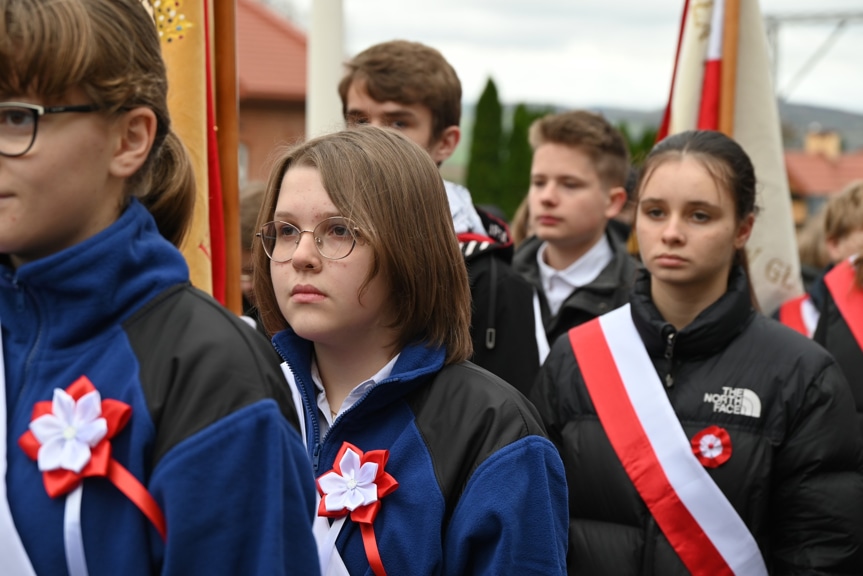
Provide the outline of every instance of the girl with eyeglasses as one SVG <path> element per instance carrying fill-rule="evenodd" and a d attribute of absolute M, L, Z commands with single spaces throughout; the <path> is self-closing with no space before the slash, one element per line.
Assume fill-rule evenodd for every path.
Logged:
<path fill-rule="evenodd" d="M 409 574 L 413 575 L 502 574 L 565 574 L 566 492 L 560 458 L 544 433 L 534 409 L 520 393 L 497 377 L 465 360 L 471 355 L 469 286 L 439 171 L 425 150 L 394 131 L 367 126 L 320 137 L 283 152 L 272 170 L 259 218 L 260 240 L 253 255 L 255 292 L 262 321 L 283 359 L 297 408 L 303 415 L 304 437 L 321 493 L 315 529 L 323 574 Z"/>
<path fill-rule="evenodd" d="M 140 0 L 0 0 L 0 429 L 0 572 L 7 574 L 133 575 L 242 574 L 313 574 L 318 566 L 311 529 L 315 483 L 297 431 L 298 421 L 276 356 L 267 341 L 204 293 L 190 286 L 187 264 L 175 245 L 181 241 L 193 211 L 194 181 L 187 153 L 172 129 L 166 101 L 167 81 L 156 25 Z"/>
<path fill-rule="evenodd" d="M 636 188 L 637 206 L 635 228 L 644 268 L 633 287 L 629 305 L 576 328 L 557 341 L 541 371 L 531 396 L 562 456 L 570 486 L 569 574 L 663 575 L 863 574 L 863 442 L 854 415 L 852 396 L 835 361 L 811 340 L 759 313 L 753 305 L 744 249 L 755 222 L 756 178 L 749 156 L 735 141 L 719 132 L 690 130 L 664 139 L 647 156 Z"/>

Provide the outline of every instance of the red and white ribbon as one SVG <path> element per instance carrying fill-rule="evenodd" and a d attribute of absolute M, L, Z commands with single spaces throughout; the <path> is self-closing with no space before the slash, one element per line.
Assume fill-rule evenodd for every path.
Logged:
<path fill-rule="evenodd" d="M 164 516 L 157 503 L 137 478 L 111 456 L 111 439 L 124 428 L 131 416 L 131 406 L 114 399 L 102 399 L 99 392 L 86 376 L 81 376 L 65 390 L 55 389 L 52 401 L 38 402 L 34 408 L 29 430 L 20 437 L 18 442 L 23 451 L 38 464 L 39 470 L 43 472 L 43 482 L 48 495 L 53 498 L 66 495 L 64 519 L 64 541 L 68 570 L 71 576 L 87 576 L 80 517 L 83 480 L 87 477 L 101 476 L 109 480 L 147 516 L 163 539 L 167 538 Z"/>
<path fill-rule="evenodd" d="M 321 498 L 318 511 L 319 516 L 331 518 L 342 518 L 350 514 L 351 520 L 359 524 L 367 558 L 375 576 L 386 576 L 374 530 L 374 520 L 381 506 L 381 499 L 398 489 L 398 482 L 384 469 L 390 453 L 386 450 L 374 450 L 365 452 L 345 441 L 335 458 L 334 468 L 318 478 L 317 483 Z M 333 539 L 329 549 L 333 548 L 335 543 Z"/>
<path fill-rule="evenodd" d="M 708 468 L 716 468 L 727 462 L 730 458 L 732 453 L 732 448 L 730 436 L 726 429 L 713 425 L 701 431 L 694 436 L 691 441 L 692 449 L 693 453 L 702 465 Z"/>

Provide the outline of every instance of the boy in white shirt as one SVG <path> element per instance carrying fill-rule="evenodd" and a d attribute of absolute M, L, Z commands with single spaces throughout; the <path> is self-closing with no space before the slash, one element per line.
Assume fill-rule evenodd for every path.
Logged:
<path fill-rule="evenodd" d="M 620 212 L 627 199 L 625 184 L 629 168 L 628 150 L 623 136 L 600 115 L 585 111 L 572 111 L 546 116 L 534 122 L 530 130 L 530 141 L 534 152 L 528 196 L 529 223 L 534 235 L 518 247 L 512 266 L 535 286 L 539 294 L 542 317 L 549 343 L 569 329 L 626 303 L 637 265 L 625 248 L 625 238 L 615 238 L 607 229 L 608 222 Z"/>

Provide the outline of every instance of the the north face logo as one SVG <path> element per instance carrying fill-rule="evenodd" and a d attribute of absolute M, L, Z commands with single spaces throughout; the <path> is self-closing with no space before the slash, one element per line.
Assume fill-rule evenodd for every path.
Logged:
<path fill-rule="evenodd" d="M 713 404 L 714 412 L 730 414 L 737 414 L 756 418 L 760 417 L 761 411 L 761 402 L 758 396 L 751 390 L 743 388 L 723 387 L 721 393 L 705 393 L 704 398 L 704 402 Z"/>

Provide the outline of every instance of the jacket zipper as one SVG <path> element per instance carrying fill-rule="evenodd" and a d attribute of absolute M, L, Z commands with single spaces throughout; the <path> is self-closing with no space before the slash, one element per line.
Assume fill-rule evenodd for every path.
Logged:
<path fill-rule="evenodd" d="M 665 384 L 666 388 L 671 388 L 674 383 L 672 372 L 673 366 L 673 351 L 676 340 L 676 331 L 672 329 L 667 335 L 666 340 L 665 358 L 668 362 L 668 371 L 665 377 Z"/>
<path fill-rule="evenodd" d="M 322 444 L 319 440 L 315 446 L 313 452 L 313 467 L 316 477 L 317 475 L 318 469 Z"/>
<path fill-rule="evenodd" d="M 304 408 L 311 417 L 312 426 L 315 444 L 312 450 L 312 460 L 313 470 L 316 477 L 318 476 L 321 452 L 325 441 L 321 436 L 317 415 L 315 411 L 316 408 L 311 406 L 311 401 L 304 392 L 306 389 L 305 385 L 300 386 L 302 391 L 303 403 Z M 326 435 L 328 437 L 337 423 L 341 420 L 344 415 L 353 410 L 359 405 L 380 385 L 390 381 L 390 379 L 385 379 L 364 393 L 364 394 L 355 404 L 335 418 Z M 301 380 L 299 375 L 291 369 L 299 384 Z"/>
<path fill-rule="evenodd" d="M 648 517 L 644 541 L 644 549 L 642 557 L 642 563 L 641 576 L 652 576 L 654 572 L 656 541 L 658 537 L 658 527 L 655 518 L 649 514 Z"/>
<path fill-rule="evenodd" d="M 39 308 L 34 301 L 33 306 L 34 317 L 37 323 L 37 332 L 31 348 L 25 360 L 22 374 L 23 378 L 23 382 L 14 401 L 13 407 L 17 405 L 23 395 L 28 387 L 30 369 L 36 358 L 41 341 L 43 324 Z M 25 288 L 18 281 L 16 272 L 12 279 L 12 284 L 16 292 L 16 308 L 18 312 L 24 312 L 26 304 L 25 295 Z"/>

